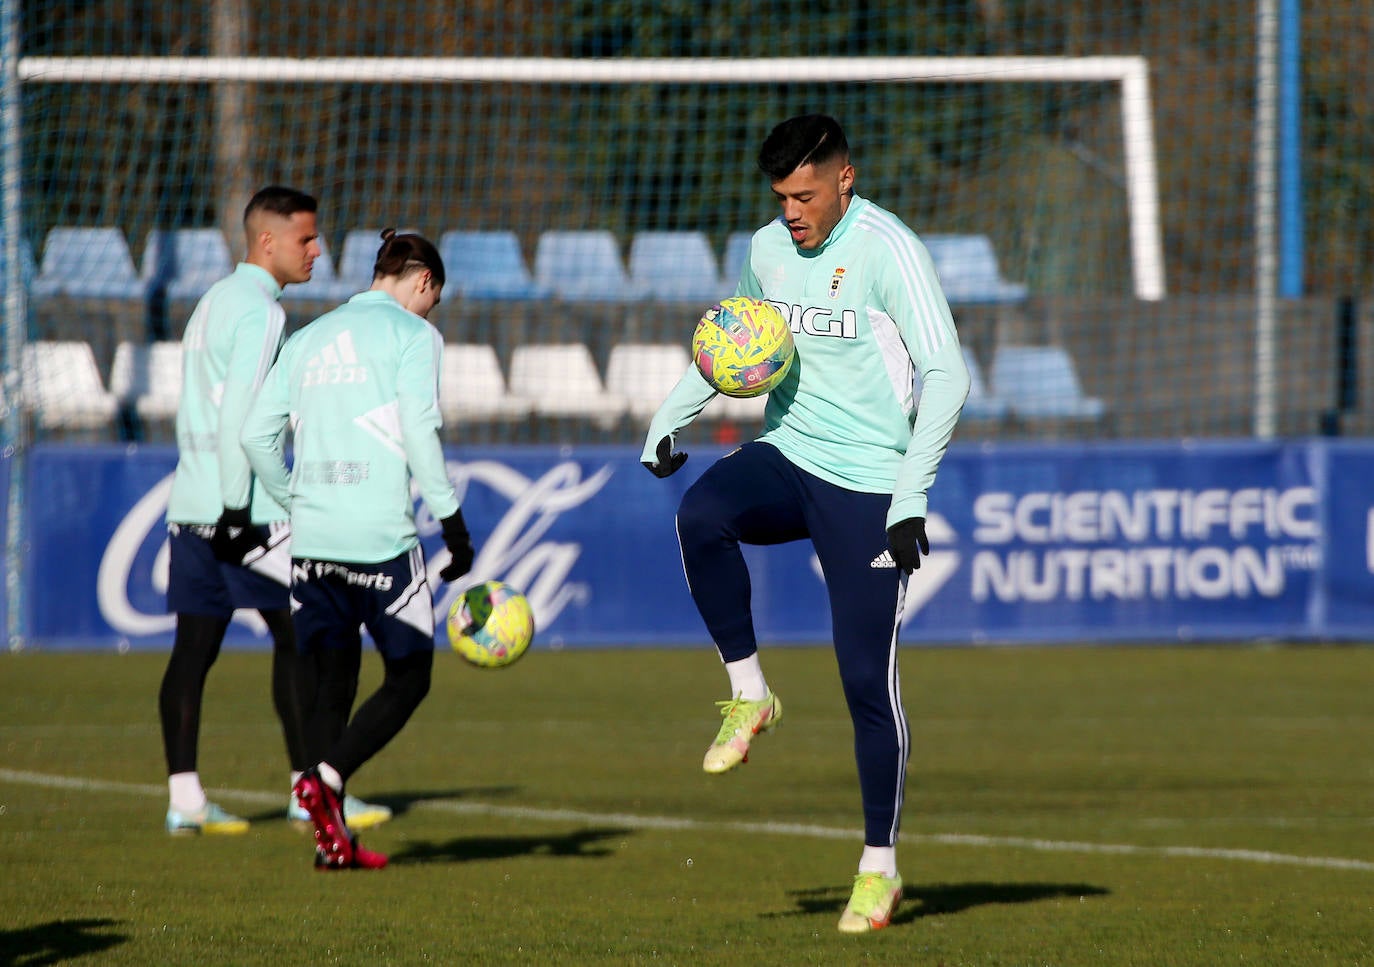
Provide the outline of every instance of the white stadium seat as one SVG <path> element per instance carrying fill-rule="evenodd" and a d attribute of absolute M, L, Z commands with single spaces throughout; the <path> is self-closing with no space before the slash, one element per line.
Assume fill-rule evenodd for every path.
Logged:
<path fill-rule="evenodd" d="M 513 394 L 533 399 L 536 413 L 545 416 L 589 419 L 604 428 L 612 427 L 627 410 L 627 400 L 605 388 L 589 348 L 581 343 L 561 344 L 523 344 L 512 350 L 510 388 Z"/>
<path fill-rule="evenodd" d="M 440 384 L 440 407 L 445 421 L 466 422 L 494 419 L 511 420 L 526 418 L 534 411 L 533 400 L 512 395 L 508 390 L 498 357 L 493 347 L 485 344 L 446 344 L 444 348 Z"/>
<path fill-rule="evenodd" d="M 87 430 L 111 427 L 118 411 L 118 401 L 104 386 L 91 345 L 80 341 L 37 341 L 24 345 L 22 361 L 24 406 L 33 414 L 38 426 L 50 430 Z"/>

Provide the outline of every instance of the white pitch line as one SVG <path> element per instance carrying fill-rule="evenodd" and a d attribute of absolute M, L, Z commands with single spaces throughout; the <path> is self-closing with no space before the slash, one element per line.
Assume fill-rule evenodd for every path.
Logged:
<path fill-rule="evenodd" d="M 861 830 L 802 824 L 763 822 L 710 821 L 620 813 L 538 808 L 449 800 L 417 801 L 412 807 L 466 815 L 484 815 L 504 819 L 620 825 L 633 829 L 676 830 L 704 830 L 823 839 L 862 840 Z M 1081 842 L 966 834 L 906 834 L 901 837 L 904 842 L 922 842 L 943 845 L 1092 854 L 1214 859 L 1263 864 L 1374 872 L 1374 862 L 1349 858 L 1292 855 L 1258 850 Z M 165 797 L 166 785 L 141 784 L 0 769 L 0 780 L 41 787 Z M 255 804 L 275 805 L 283 802 L 283 793 L 214 788 L 217 797 Z"/>

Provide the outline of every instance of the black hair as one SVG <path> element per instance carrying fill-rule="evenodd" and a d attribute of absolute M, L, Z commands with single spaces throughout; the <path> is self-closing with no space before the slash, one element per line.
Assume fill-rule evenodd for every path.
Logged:
<path fill-rule="evenodd" d="M 374 266 L 374 279 L 389 276 L 400 277 L 417 268 L 428 269 L 436 287 L 442 288 L 446 279 L 443 261 L 436 247 L 424 237 L 413 233 L 398 233 L 393 227 L 381 231 L 382 244 L 378 252 Z"/>
<path fill-rule="evenodd" d="M 310 195 L 296 189 L 276 185 L 265 187 L 256 192 L 247 205 L 244 212 L 244 222 L 247 223 L 251 216 L 260 211 L 270 212 L 288 218 L 298 212 L 316 213 L 318 208 L 316 199 Z"/>
<path fill-rule="evenodd" d="M 806 164 L 819 166 L 836 159 L 848 157 L 849 148 L 844 134 L 838 122 L 828 115 L 809 114 L 794 117 L 780 123 L 770 133 L 761 146 L 758 157 L 758 165 L 773 183 L 781 181 Z"/>

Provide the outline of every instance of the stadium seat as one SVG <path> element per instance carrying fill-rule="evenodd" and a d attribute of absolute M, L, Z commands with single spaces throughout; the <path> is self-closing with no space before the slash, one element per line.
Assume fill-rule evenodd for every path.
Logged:
<path fill-rule="evenodd" d="M 511 356 L 510 389 L 513 394 L 534 400 L 535 414 L 554 417 L 571 417 L 591 420 L 604 429 L 613 426 L 627 410 L 627 401 L 605 388 L 590 349 L 582 343 L 525 344 L 515 347 Z"/>
<path fill-rule="evenodd" d="M 216 228 L 190 228 L 169 230 L 150 230 L 147 235 L 142 264 L 142 278 L 151 291 L 164 291 L 169 302 L 193 302 L 199 299 L 213 284 L 233 271 L 235 263 L 222 232 Z"/>
<path fill-rule="evenodd" d="M 730 291 L 726 294 L 733 293 L 738 282 L 745 262 L 754 232 L 750 231 L 738 231 L 732 233 L 728 236 L 722 264 L 722 277 Z"/>
<path fill-rule="evenodd" d="M 638 300 L 644 295 L 629 277 L 622 261 L 617 240 L 611 232 L 602 230 L 582 231 L 545 231 L 538 239 L 535 257 L 535 280 L 561 300 L 576 302 L 621 302 Z"/>
<path fill-rule="evenodd" d="M 534 402 L 530 399 L 513 395 L 508 390 L 498 357 L 493 347 L 485 344 L 446 344 L 444 348 L 439 393 L 440 408 L 445 421 L 468 422 L 496 419 L 511 420 L 526 418 L 534 411 Z"/>
<path fill-rule="evenodd" d="M 113 227 L 90 228 L 56 227 L 48 232 L 38 274 L 34 280 L 30 295 L 38 300 L 58 296 L 146 301 L 149 285 L 139 277 L 127 243 L 121 229 Z"/>
<path fill-rule="evenodd" d="M 336 277 L 342 285 L 351 289 L 349 296 L 368 289 L 371 285 L 376 258 L 381 245 L 380 229 L 352 229 L 345 235 L 336 269 Z"/>
<path fill-rule="evenodd" d="M 1002 278 L 993 246 L 988 236 L 976 234 L 961 235 L 931 235 L 922 237 L 935 265 L 947 301 L 952 304 L 998 304 L 1022 302 L 1027 298 L 1028 290 L 1024 284 L 1010 282 Z"/>
<path fill-rule="evenodd" d="M 440 236 L 439 245 L 448 280 L 447 286 L 463 298 L 478 300 L 520 300 L 549 298 L 552 293 L 549 288 L 535 282 L 525 261 L 517 235 L 508 231 L 449 231 Z"/>
<path fill-rule="evenodd" d="M 629 272 L 631 280 L 649 299 L 666 302 L 691 302 L 707 307 L 733 292 L 734 282 L 723 282 L 707 237 L 704 233 L 692 231 L 653 231 L 637 233 L 632 240 L 629 259 Z"/>
<path fill-rule="evenodd" d="M 46 430 L 92 430 L 112 427 L 118 410 L 118 401 L 104 386 L 91 345 L 82 341 L 35 341 L 24 345 L 22 360 L 23 405 L 31 412 L 37 425 Z"/>
<path fill-rule="evenodd" d="M 970 380 L 970 389 L 961 416 L 965 418 L 977 420 L 999 420 L 1006 417 L 1010 409 L 1008 401 L 989 392 L 980 364 L 969 347 L 965 346 L 962 350 Z"/>
<path fill-rule="evenodd" d="M 630 417 L 647 423 L 692 363 L 686 346 L 669 343 L 663 344 L 627 343 L 611 347 L 607 365 L 606 390 L 625 398 Z"/>
<path fill-rule="evenodd" d="M 153 344 L 123 342 L 116 348 L 111 373 L 110 390 L 120 404 L 131 407 L 142 419 L 168 421 L 175 419 L 182 388 L 182 356 L 180 342 L 161 341 Z"/>
<path fill-rule="evenodd" d="M 991 370 L 992 393 L 1008 402 L 1015 416 L 1030 419 L 1064 418 L 1095 421 L 1103 416 L 1106 407 L 1101 399 L 1084 396 L 1071 358 L 1063 346 L 1001 346 L 996 349 Z"/>

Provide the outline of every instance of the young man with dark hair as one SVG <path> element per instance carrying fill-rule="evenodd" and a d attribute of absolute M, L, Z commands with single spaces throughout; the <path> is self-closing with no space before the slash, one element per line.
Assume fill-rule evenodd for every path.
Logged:
<path fill-rule="evenodd" d="M 781 216 L 754 234 L 735 294 L 770 301 L 790 319 L 798 356 L 785 380 L 768 395 L 763 433 L 710 466 L 682 497 L 676 523 L 689 588 L 726 668 L 731 689 L 720 728 L 703 761 L 707 774 L 726 773 L 746 760 L 754 736 L 779 722 L 783 707 L 763 676 L 750 607 L 750 579 L 740 544 L 769 545 L 810 538 L 825 578 L 838 668 L 853 726 L 866 840 L 849 902 L 837 924 L 842 932 L 863 933 L 887 925 L 903 892 L 895 854 L 910 737 L 899 688 L 897 644 L 907 581 L 929 548 L 925 530 L 927 495 L 968 393 L 969 378 L 949 308 L 929 255 L 917 236 L 895 216 L 854 193 L 855 172 L 841 125 L 826 115 L 804 115 L 782 122 L 765 139 L 757 159 L 781 207 Z M 660 478 L 677 471 L 687 456 L 672 449 L 677 435 L 707 404 L 715 392 L 691 367 L 652 419 L 641 459 Z M 923 380 L 919 411 L 915 406 L 914 375 Z"/>
<path fill-rule="evenodd" d="M 234 609 L 257 609 L 273 638 L 272 695 L 285 738 L 294 783 L 306 764 L 301 718 L 292 683 L 297 657 L 289 610 L 289 531 L 286 512 L 256 486 L 238 437 L 245 415 L 282 344 L 285 314 L 278 301 L 285 285 L 309 281 L 319 252 L 316 199 L 303 192 L 280 185 L 258 190 L 245 208 L 246 259 L 202 296 L 189 321 L 182 341 L 183 390 L 176 421 L 178 456 L 168 507 L 169 553 L 168 610 L 177 615 L 174 643 L 160 688 L 159 707 L 169 780 L 168 833 L 238 834 L 247 831 L 248 823 L 207 799 L 197 768 L 198 739 L 205 680 L 218 654 Z M 357 801 L 350 803 L 358 825 L 371 825 L 389 818 L 391 810 Z M 297 821 L 310 821 L 293 799 L 287 808 Z"/>

